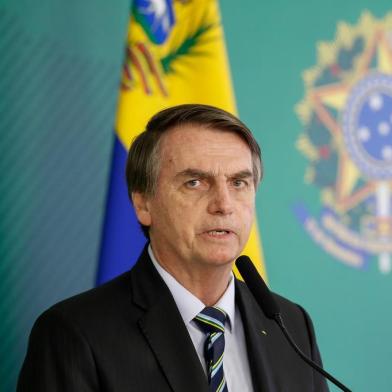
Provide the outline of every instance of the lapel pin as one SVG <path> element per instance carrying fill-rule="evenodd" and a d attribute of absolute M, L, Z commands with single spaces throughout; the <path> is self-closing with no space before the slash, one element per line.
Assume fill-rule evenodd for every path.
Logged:
<path fill-rule="evenodd" d="M 267 332 L 264 330 L 261 331 L 261 332 L 263 335 L 267 335 Z"/>

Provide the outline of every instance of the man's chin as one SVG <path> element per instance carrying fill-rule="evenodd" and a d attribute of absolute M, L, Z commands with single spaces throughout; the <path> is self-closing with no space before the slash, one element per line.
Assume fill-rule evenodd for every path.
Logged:
<path fill-rule="evenodd" d="M 212 250 L 208 253 L 204 255 L 202 257 L 205 264 L 218 267 L 227 265 L 233 263 L 237 256 L 237 252 L 233 251 L 221 250 L 217 249 L 219 250 Z"/>

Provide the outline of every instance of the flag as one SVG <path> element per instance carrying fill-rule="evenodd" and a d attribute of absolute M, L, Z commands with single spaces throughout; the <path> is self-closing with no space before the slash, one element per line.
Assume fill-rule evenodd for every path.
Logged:
<path fill-rule="evenodd" d="M 216 1 L 208 0 L 174 2 L 169 0 L 158 2 L 143 0 L 137 0 L 133 3 L 128 34 L 115 129 L 115 136 L 107 202 L 97 279 L 98 285 L 129 269 L 136 260 L 146 241 L 141 231 L 128 196 L 125 180 L 125 167 L 128 150 L 133 139 L 142 131 L 152 115 L 164 108 L 185 103 L 199 103 L 213 105 L 235 114 L 236 110 L 218 5 Z M 251 257 L 259 271 L 264 274 L 261 245 L 258 234 L 257 223 L 255 223 L 244 252 Z"/>

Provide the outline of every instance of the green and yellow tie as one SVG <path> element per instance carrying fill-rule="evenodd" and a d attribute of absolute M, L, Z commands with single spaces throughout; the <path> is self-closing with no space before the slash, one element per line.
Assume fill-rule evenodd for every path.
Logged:
<path fill-rule="evenodd" d="M 225 343 L 224 335 L 225 323 L 227 315 L 223 310 L 217 307 L 207 307 L 196 316 L 194 320 L 200 328 L 206 335 L 206 339 L 204 349 L 204 354 L 207 366 L 207 372 L 210 392 L 228 392 L 223 369 L 223 358 Z"/>

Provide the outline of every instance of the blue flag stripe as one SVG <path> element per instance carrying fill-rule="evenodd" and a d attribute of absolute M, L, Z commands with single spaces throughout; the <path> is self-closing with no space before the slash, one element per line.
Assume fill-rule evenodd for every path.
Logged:
<path fill-rule="evenodd" d="M 128 197 L 125 176 L 125 170 L 127 155 L 127 151 L 119 140 L 115 134 L 112 162 L 104 223 L 103 227 L 99 263 L 96 284 L 99 285 L 130 269 L 137 259 L 145 244 L 146 240 L 139 226 L 132 206 Z"/>

